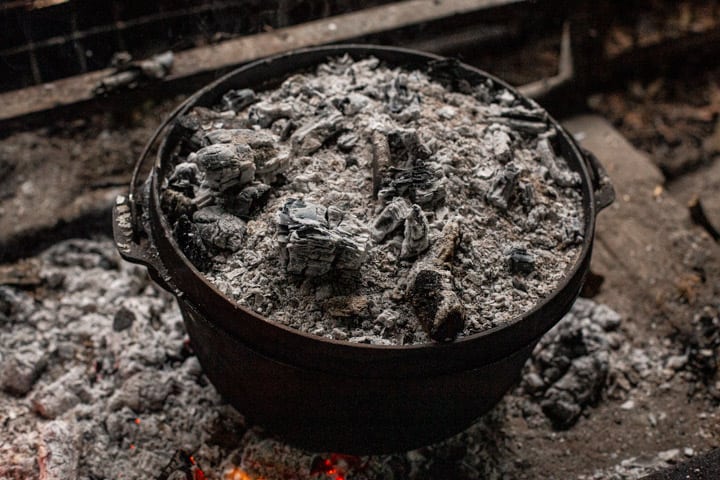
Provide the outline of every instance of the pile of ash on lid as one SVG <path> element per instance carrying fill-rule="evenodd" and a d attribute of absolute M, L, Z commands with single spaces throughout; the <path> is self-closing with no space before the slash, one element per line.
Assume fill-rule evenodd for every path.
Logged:
<path fill-rule="evenodd" d="M 182 251 L 221 291 L 243 305 L 275 321 L 316 335 L 353 342 L 401 345 L 450 340 L 501 325 L 525 313 L 553 291 L 577 258 L 584 236 L 580 177 L 555 150 L 558 133 L 541 108 L 488 80 L 474 86 L 452 75 L 453 63 L 440 61 L 427 72 L 395 69 L 374 58 L 355 61 L 347 56 L 326 61 L 314 70 L 289 76 L 277 88 L 265 91 L 229 90 L 213 108 L 195 107 L 176 123 L 183 138 L 174 156 L 174 167 L 163 181 L 162 204 Z"/>

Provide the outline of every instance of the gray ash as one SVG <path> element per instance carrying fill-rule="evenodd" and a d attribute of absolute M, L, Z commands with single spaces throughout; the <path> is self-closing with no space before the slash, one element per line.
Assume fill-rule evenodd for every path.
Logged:
<path fill-rule="evenodd" d="M 606 387 L 611 358 L 611 341 L 608 336 L 618 329 L 621 319 L 618 314 L 604 305 L 599 305 L 584 299 L 578 299 L 571 312 L 562 319 L 540 342 L 536 348 L 532 360 L 528 363 L 523 377 L 522 388 L 536 400 L 555 427 L 564 429 L 571 427 L 588 407 L 597 403 L 602 392 Z"/>
<path fill-rule="evenodd" d="M 289 76 L 276 89 L 259 92 L 244 90 L 227 92 L 213 109 L 196 107 L 178 121 L 183 140 L 174 160 L 176 167 L 164 182 L 163 207 L 174 226 L 182 250 L 223 293 L 270 319 L 320 336 L 380 344 L 417 344 L 439 336 L 446 340 L 503 325 L 529 310 L 550 293 L 575 262 L 583 239 L 580 175 L 570 170 L 554 145 L 557 134 L 543 110 L 488 80 L 474 86 L 458 77 L 455 62 L 434 65 L 430 73 L 393 68 L 373 58 L 356 61 L 347 57 L 332 59 L 312 71 Z M 419 265 L 432 268 L 420 278 L 438 278 L 443 291 L 433 292 L 454 313 L 449 326 L 412 298 L 428 289 L 414 284 Z M 306 225 L 305 217 L 289 223 L 285 211 L 292 202 L 322 207 L 324 218 L 318 225 Z M 458 225 L 451 256 L 439 262 L 432 246 L 442 242 L 445 225 Z M 349 297 L 366 306 L 349 320 L 337 305 Z M 346 219 L 331 227 L 330 211 Z"/>
<path fill-rule="evenodd" d="M 550 397 L 551 384 L 560 389 L 562 381 L 549 382 L 536 391 L 529 388 L 532 373 L 542 376 L 555 364 L 565 363 L 610 350 L 608 380 L 602 383 L 582 383 L 577 398 L 589 391 L 603 399 L 613 396 L 611 379 L 640 372 L 639 382 L 654 378 L 643 371 L 661 369 L 668 351 L 648 351 L 650 358 L 635 353 L 617 328 L 619 316 L 606 306 L 582 300 L 542 343 L 527 366 L 522 386 L 467 430 L 440 443 L 405 452 L 359 458 L 297 449 L 246 425 L 241 414 L 225 403 L 207 380 L 190 348 L 175 300 L 150 283 L 144 268 L 119 261 L 112 241 L 71 240 L 56 245 L 36 259 L 42 284 L 33 292 L 0 284 L 0 436 L 0 479 L 44 478 L 48 480 L 89 479 L 181 478 L 197 466 L 210 478 L 318 479 L 321 465 L 328 465 L 352 480 L 521 478 L 529 451 L 518 443 L 529 428 L 518 423 L 513 413 L 517 404 L 537 405 Z M 327 310 L 350 317 L 368 308 L 366 297 L 335 297 L 325 299 Z M 447 226 L 443 244 L 431 246 L 432 268 L 439 268 L 452 255 L 456 229 Z M 545 438 L 548 450 L 558 444 L 541 422 L 530 427 L 533 436 Z M 566 369 L 560 379 L 579 373 L 590 379 L 591 371 Z M 641 383 L 628 394 L 653 391 L 649 384 Z M 380 316 L 386 324 L 401 321 L 389 313 Z M 593 415 L 588 404 L 580 405 L 585 415 Z M 674 356 L 666 364 L 683 368 Z M 606 475 L 601 478 L 638 478 Z M 21 376 L 23 385 L 11 380 Z M 581 328 L 583 335 L 571 334 Z M 65 278 L 59 287 L 56 278 Z"/>

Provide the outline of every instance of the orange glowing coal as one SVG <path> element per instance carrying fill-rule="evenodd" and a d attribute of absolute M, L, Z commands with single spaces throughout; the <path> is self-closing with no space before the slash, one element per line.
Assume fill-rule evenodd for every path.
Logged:
<path fill-rule="evenodd" d="M 360 457 L 333 453 L 327 458 L 318 457 L 314 460 L 310 473 L 319 476 L 316 478 L 328 478 L 331 480 L 346 480 L 346 474 L 350 469 L 357 470 L 362 470 L 365 466 Z"/>
<path fill-rule="evenodd" d="M 223 476 L 223 480 L 265 480 L 261 477 L 256 477 L 252 476 L 239 467 L 234 468 L 226 471 Z"/>

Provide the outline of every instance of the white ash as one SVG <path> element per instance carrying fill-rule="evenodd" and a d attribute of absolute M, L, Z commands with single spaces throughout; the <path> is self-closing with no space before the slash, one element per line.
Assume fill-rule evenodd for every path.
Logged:
<path fill-rule="evenodd" d="M 56 245 L 41 255 L 38 263 L 43 284 L 31 292 L 12 287 L 0 285 L 0 373 L 15 368 L 10 360 L 19 352 L 43 352 L 35 357 L 24 356 L 23 363 L 35 370 L 28 390 L 21 394 L 12 389 L 0 390 L 0 480 L 39 478 L 52 480 L 112 478 L 117 479 L 157 478 L 181 448 L 192 455 L 208 478 L 263 478 L 267 480 L 331 478 L 311 473 L 319 460 L 335 459 L 331 453 L 301 451 L 246 426 L 241 414 L 222 401 L 203 374 L 197 359 L 189 349 L 181 317 L 173 299 L 151 284 L 144 269 L 120 261 L 111 241 L 72 240 Z M 537 403 L 520 387 L 488 414 L 464 432 L 437 444 L 398 454 L 341 459 L 334 463 L 347 479 L 362 480 L 396 479 L 427 480 L 441 478 L 521 478 L 525 449 L 514 446 L 514 438 L 522 433 L 511 419 L 513 402 Z M 600 401 L 617 401 L 617 405 L 641 391 L 651 392 L 670 368 L 682 369 L 688 364 L 674 351 L 655 346 L 644 352 L 633 347 L 616 327 L 618 317 L 608 306 L 580 300 L 562 323 L 583 324 L 588 317 L 602 329 L 602 335 L 610 348 L 609 374 Z M 665 464 L 634 457 L 596 475 L 590 470 L 582 478 L 633 478 Z M 552 333 L 542 345 L 554 352 L 562 336 Z M 557 444 L 542 424 L 531 427 L 551 445 Z M 333 310 L 355 304 L 357 309 L 367 308 L 358 298 L 333 306 Z M 379 315 L 385 323 L 397 322 L 396 312 L 389 310 Z M 115 317 L 128 318 L 134 318 L 127 327 L 117 330 Z M 543 349 L 535 351 L 527 372 L 539 364 Z M 648 458 L 667 459 L 676 453 L 669 451 Z M 626 391 L 619 387 L 620 378 L 633 382 Z M 168 478 L 188 478 L 179 474 Z"/>
<path fill-rule="evenodd" d="M 223 441 L 235 448 L 245 430 L 241 415 L 224 403 L 203 375 L 197 359 L 188 348 L 185 331 L 174 299 L 150 283 L 144 268 L 121 262 L 111 241 L 72 240 L 56 245 L 40 256 L 43 286 L 34 293 L 0 285 L 0 378 L 4 379 L 0 397 L 0 476 L 1 480 L 39 478 L 54 480 L 112 478 L 155 478 L 177 449 L 194 452 L 209 468 L 221 461 Z M 23 373 L 22 382 L 6 380 L 17 372 Z M 119 331 L 117 317 L 125 318 Z"/>
<path fill-rule="evenodd" d="M 186 137 L 177 157 L 178 170 L 164 186 L 172 199 L 164 207 L 169 218 L 181 225 L 184 252 L 223 293 L 270 319 L 324 337 L 379 344 L 415 344 L 430 341 L 414 314 L 407 280 L 415 262 L 424 262 L 449 221 L 461 226 L 458 244 L 441 268 L 462 307 L 461 332 L 449 331 L 448 339 L 505 324 L 526 312 L 551 293 L 575 262 L 583 237 L 580 179 L 552 147 L 557 133 L 539 106 L 525 107 L 513 93 L 487 82 L 453 92 L 423 72 L 392 68 L 373 58 L 357 61 L 345 56 L 318 66 L 313 72 L 292 75 L 273 90 L 228 92 L 216 110 L 197 108 L 180 121 Z M 351 268 L 343 263 L 327 233 L 314 231 L 296 244 L 296 261 L 289 261 L 287 236 L 278 230 L 278 212 L 294 200 L 342 211 L 360 225 L 350 235 L 372 235 L 354 243 Z M 194 209 L 214 204 L 241 217 L 245 234 L 230 238 L 224 224 L 190 226 Z M 367 307 L 354 316 L 335 316 L 328 300 L 364 296 Z M 237 193 L 259 179 L 263 188 L 262 200 L 249 201 Z M 187 188 L 188 162 L 197 162 L 201 173 L 191 189 Z M 183 179 L 180 186 L 172 185 L 175 177 Z"/>
<path fill-rule="evenodd" d="M 587 408 L 597 403 L 606 387 L 611 363 L 612 345 L 618 348 L 619 342 L 615 336 L 621 321 L 621 316 L 605 305 L 595 303 L 590 300 L 579 298 L 571 310 L 548 334 L 543 337 L 535 349 L 532 360 L 527 364 L 523 375 L 522 388 L 538 402 L 543 412 L 551 421 L 556 428 L 566 429 L 573 425 Z"/>

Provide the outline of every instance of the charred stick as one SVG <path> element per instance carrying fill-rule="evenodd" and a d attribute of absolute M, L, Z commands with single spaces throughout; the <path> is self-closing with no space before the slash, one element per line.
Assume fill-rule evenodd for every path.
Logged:
<path fill-rule="evenodd" d="M 373 198 L 377 200 L 382 181 L 382 172 L 387 168 L 390 163 L 390 149 L 388 139 L 386 135 L 379 131 L 376 130 L 372 132 L 370 141 L 372 148 L 372 165 L 373 187 Z"/>

